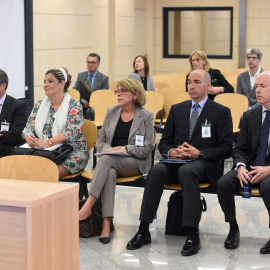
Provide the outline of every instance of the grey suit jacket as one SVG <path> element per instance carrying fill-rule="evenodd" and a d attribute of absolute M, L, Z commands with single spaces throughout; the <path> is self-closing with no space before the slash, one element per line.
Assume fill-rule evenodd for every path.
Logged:
<path fill-rule="evenodd" d="M 249 71 L 247 71 L 240 74 L 239 75 L 237 79 L 237 93 L 245 95 L 248 98 L 249 102 L 249 106 L 255 105 L 257 103 L 256 94 L 255 84 L 253 88 L 251 88 L 250 80 Z M 265 70 L 261 69 L 260 73 L 264 71 Z"/>
<path fill-rule="evenodd" d="M 140 169 L 141 173 L 148 173 L 151 166 L 151 153 L 155 146 L 154 141 L 154 131 L 153 124 L 154 116 L 152 112 L 148 110 L 141 107 L 136 107 L 135 115 L 132 123 L 129 135 L 127 148 L 127 152 L 137 160 L 139 169 Z M 111 143 L 113 139 L 114 133 L 120 117 L 122 109 L 119 105 L 108 107 L 107 113 L 104 120 L 103 125 L 99 132 L 97 141 L 96 148 L 98 152 L 104 152 L 108 149 L 112 147 Z M 136 146 L 135 143 L 136 138 L 136 134 L 143 135 L 144 137 L 144 146 Z"/>
<path fill-rule="evenodd" d="M 107 76 L 103 74 L 98 71 L 98 72 L 94 81 L 94 83 L 91 88 L 92 90 L 93 91 L 103 89 L 109 89 L 109 83 L 108 76 Z M 79 81 L 81 81 L 84 85 L 86 78 L 87 80 L 88 75 L 88 71 L 86 71 L 78 74 L 78 77 L 76 82 L 73 88 L 78 90 Z"/>
<path fill-rule="evenodd" d="M 145 89 L 149 91 L 153 91 L 155 90 L 154 87 L 153 79 L 152 77 L 148 75 L 147 78 L 147 88 L 149 89 Z M 141 78 L 139 74 L 140 73 L 134 73 L 136 72 L 129 74 L 128 77 L 129 78 L 135 79 L 141 82 L 142 84 Z"/>

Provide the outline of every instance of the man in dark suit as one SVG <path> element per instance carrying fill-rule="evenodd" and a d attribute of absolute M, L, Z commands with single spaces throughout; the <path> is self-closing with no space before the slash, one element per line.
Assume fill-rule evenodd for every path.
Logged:
<path fill-rule="evenodd" d="M 8 86 L 8 77 L 5 71 L 0 69 L 0 129 L 0 157 L 2 157 L 10 154 L 12 147 L 20 145 L 22 140 L 21 135 L 22 131 L 26 124 L 27 118 L 26 109 L 26 105 L 25 103 L 14 98 L 6 94 L 6 90 Z"/>
<path fill-rule="evenodd" d="M 262 58 L 262 53 L 259 49 L 255 48 L 252 48 L 247 50 L 246 56 L 248 67 L 249 65 L 249 70 L 244 72 L 240 74 L 239 75 L 237 79 L 237 93 L 245 95 L 248 98 L 249 102 L 249 107 L 253 107 L 256 106 L 257 102 L 256 95 L 255 82 L 257 77 L 263 70 L 260 66 L 260 65 Z"/>
<path fill-rule="evenodd" d="M 159 150 L 162 155 L 166 154 L 181 159 L 197 159 L 194 161 L 184 165 L 161 163 L 156 164 L 149 172 L 146 183 L 141 209 L 139 230 L 132 240 L 127 245 L 127 249 L 135 249 L 139 248 L 143 245 L 151 242 L 151 237 L 149 231 L 149 225 L 153 220 L 158 208 L 164 185 L 179 181 L 182 187 L 183 205 L 183 210 L 182 223 L 187 232 L 187 238 L 181 254 L 187 256 L 196 254 L 200 250 L 199 225 L 201 217 L 201 208 L 199 184 L 207 179 L 212 183 L 216 183 L 222 173 L 222 169 L 221 161 L 231 156 L 233 138 L 232 137 L 232 121 L 230 109 L 212 101 L 207 96 L 209 87 L 211 87 L 211 82 L 210 75 L 206 71 L 197 69 L 191 72 L 188 78 L 188 88 L 189 94 L 192 99 L 172 106 L 159 145 Z"/>
<path fill-rule="evenodd" d="M 82 72 L 78 74 L 78 77 L 76 82 L 73 88 L 78 90 L 79 86 L 79 82 L 82 82 L 84 85 L 87 80 L 90 86 L 92 91 L 103 89 L 109 89 L 109 83 L 108 76 L 105 75 L 98 71 L 98 68 L 100 64 L 100 57 L 98 54 L 94 53 L 90 53 L 87 57 L 87 61 L 86 62 L 88 71 Z M 83 106 L 85 112 L 86 109 L 89 108 L 89 100 L 85 100 L 81 99 L 81 102 Z"/>
<path fill-rule="evenodd" d="M 217 182 L 217 191 L 220 204 L 225 216 L 225 221 L 230 223 L 230 230 L 227 238 L 224 244 L 225 248 L 230 249 L 234 249 L 238 247 L 240 239 L 239 229 L 236 218 L 236 214 L 234 196 L 235 193 L 241 191 L 244 185 L 250 182 L 252 185 L 260 187 L 260 194 L 262 197 L 269 214 L 270 216 L 270 153 L 269 149 L 270 115 L 270 72 L 264 72 L 259 74 L 256 80 L 256 95 L 259 105 L 259 106 L 244 113 L 243 120 L 237 143 L 233 153 L 233 168 Z M 270 240 L 260 250 L 261 254 L 270 253 Z"/>

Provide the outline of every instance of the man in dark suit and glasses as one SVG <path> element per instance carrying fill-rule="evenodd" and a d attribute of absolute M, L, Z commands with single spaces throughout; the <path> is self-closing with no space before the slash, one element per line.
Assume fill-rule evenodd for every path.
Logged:
<path fill-rule="evenodd" d="M 162 155 L 166 154 L 175 157 L 182 159 L 197 159 L 194 161 L 184 165 L 161 163 L 156 164 L 149 172 L 146 183 L 141 209 L 139 230 L 134 237 L 127 245 L 127 249 L 138 249 L 143 245 L 151 242 L 151 237 L 149 231 L 149 225 L 153 220 L 158 208 L 163 191 L 164 184 L 174 183 L 178 181 L 182 185 L 183 205 L 183 212 L 182 223 L 185 227 L 187 231 L 187 238 L 181 254 L 185 256 L 195 255 L 200 250 L 199 225 L 201 217 L 201 208 L 199 184 L 204 181 L 209 181 L 214 184 L 219 178 L 223 170 L 221 161 L 231 156 L 233 139 L 232 134 L 232 120 L 230 110 L 226 107 L 212 101 L 207 97 L 209 87 L 211 87 L 210 76 L 206 71 L 197 69 L 191 72 L 188 78 L 188 89 L 191 100 L 186 101 L 172 106 L 159 145 L 159 150 Z"/>
<path fill-rule="evenodd" d="M 0 157 L 2 157 L 11 154 L 12 147 L 17 146 L 22 144 L 21 133 L 26 124 L 27 118 L 26 107 L 25 103 L 10 96 L 6 94 L 6 92 L 8 85 L 8 77 L 5 71 L 0 69 Z"/>
<path fill-rule="evenodd" d="M 253 186 L 259 186 L 259 191 L 270 216 L 270 158 L 269 143 L 270 139 L 269 135 L 270 131 L 270 72 L 264 72 L 259 74 L 256 80 L 256 95 L 258 102 L 260 105 L 257 107 L 244 113 L 243 120 L 236 146 L 233 152 L 233 168 L 217 182 L 217 187 L 218 197 L 222 209 L 225 215 L 225 221 L 230 223 L 230 230 L 227 238 L 224 244 L 225 248 L 230 249 L 234 249 L 238 247 L 240 239 L 239 227 L 237 223 L 234 196 L 235 192 L 238 192 L 242 190 L 244 184 L 248 184 L 249 180 Z M 270 240 L 259 250 L 263 254 L 270 253 Z"/>

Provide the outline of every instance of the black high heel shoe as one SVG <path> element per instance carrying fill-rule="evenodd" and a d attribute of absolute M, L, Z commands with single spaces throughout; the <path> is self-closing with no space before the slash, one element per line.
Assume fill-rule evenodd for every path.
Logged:
<path fill-rule="evenodd" d="M 103 237 L 102 238 L 100 235 L 99 240 L 102 244 L 108 244 L 110 241 L 110 235 Z"/>

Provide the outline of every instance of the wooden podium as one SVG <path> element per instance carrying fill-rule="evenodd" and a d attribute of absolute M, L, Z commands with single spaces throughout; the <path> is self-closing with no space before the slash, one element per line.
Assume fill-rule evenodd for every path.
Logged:
<path fill-rule="evenodd" d="M 0 270 L 17 270 L 21 269 L 34 270 L 79 270 L 79 239 L 78 204 L 78 184 L 55 183 L 14 180 L 0 179 Z"/>

